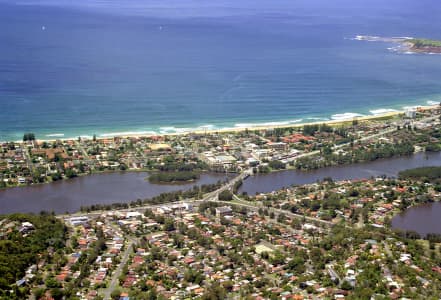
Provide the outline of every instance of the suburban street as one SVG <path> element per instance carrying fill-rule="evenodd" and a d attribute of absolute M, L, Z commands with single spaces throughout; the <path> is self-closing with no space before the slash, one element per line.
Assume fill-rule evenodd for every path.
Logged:
<path fill-rule="evenodd" d="M 110 300 L 112 291 L 119 285 L 118 281 L 124 267 L 127 263 L 131 253 L 133 252 L 133 246 L 137 241 L 136 239 L 132 237 L 128 237 L 128 241 L 129 241 L 126 245 L 126 247 L 121 257 L 122 257 L 120 263 L 112 274 L 111 279 L 109 284 L 106 288 L 103 293 L 104 300 Z"/>

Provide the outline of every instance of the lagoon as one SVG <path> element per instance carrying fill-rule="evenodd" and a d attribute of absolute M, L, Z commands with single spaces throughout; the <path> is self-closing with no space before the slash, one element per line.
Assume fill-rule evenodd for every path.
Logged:
<path fill-rule="evenodd" d="M 94 204 L 109 204 L 119 202 L 127 202 L 152 197 L 167 192 L 190 188 L 195 185 L 214 183 L 225 178 L 225 174 L 207 173 L 202 174 L 200 179 L 194 182 L 176 185 L 152 184 L 144 179 L 149 174 L 145 172 L 118 172 L 92 175 L 46 184 L 0 190 L 0 214 L 19 212 L 33 212 L 37 213 L 43 210 L 59 213 L 78 211 L 81 206 L 88 206 Z M 252 176 L 245 180 L 238 193 L 246 192 L 250 195 L 274 191 L 296 184 L 296 185 L 313 183 L 326 177 L 331 177 L 335 180 L 354 179 L 359 179 L 385 175 L 389 177 L 396 177 L 399 171 L 411 168 L 426 166 L 441 166 L 441 153 L 418 153 L 411 156 L 386 159 L 365 163 L 324 168 L 307 172 L 295 170 L 289 170 L 260 175 Z"/>
<path fill-rule="evenodd" d="M 258 193 L 267 193 L 281 189 L 293 185 L 310 184 L 322 180 L 326 177 L 330 177 L 334 180 L 361 179 L 385 175 L 388 177 L 396 177 L 399 171 L 418 167 L 429 166 L 437 166 L 441 165 L 441 153 L 418 153 L 411 156 L 390 158 L 370 162 L 339 166 L 328 167 L 310 171 L 291 170 L 287 170 L 254 176 L 247 179 L 239 190 L 239 193 L 245 192 L 252 196 Z"/>
<path fill-rule="evenodd" d="M 29 212 L 38 213 L 43 210 L 57 213 L 72 212 L 78 211 L 81 206 L 89 206 L 95 204 L 108 204 L 120 202 L 125 203 L 140 199 L 149 198 L 167 192 L 189 189 L 195 185 L 211 184 L 225 179 L 225 174 L 206 173 L 202 174 L 199 180 L 189 183 L 164 185 L 166 184 L 153 184 L 144 179 L 149 175 L 145 172 L 117 172 L 111 173 L 97 174 L 79 177 L 68 180 L 63 180 L 47 184 L 29 186 L 12 188 L 4 190 L 0 190 L 0 214 L 7 214 L 17 212 Z"/>
<path fill-rule="evenodd" d="M 397 215 L 393 218 L 391 222 L 392 228 L 410 231 L 414 231 L 418 233 L 422 236 L 425 236 L 429 233 L 434 233 L 441 234 L 441 202 L 436 202 L 434 203 L 428 203 L 415 206 L 407 209 L 403 212 Z"/>

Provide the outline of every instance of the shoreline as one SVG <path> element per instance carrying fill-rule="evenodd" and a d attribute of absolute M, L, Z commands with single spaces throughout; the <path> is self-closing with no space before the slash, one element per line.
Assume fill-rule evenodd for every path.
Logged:
<path fill-rule="evenodd" d="M 356 120 L 359 122 L 374 121 L 378 119 L 391 118 L 404 114 L 406 110 L 403 109 L 399 110 L 389 110 L 383 113 L 368 115 L 363 115 L 355 113 L 345 118 L 330 120 L 326 120 L 309 122 L 305 122 L 282 124 L 262 125 L 237 127 L 213 129 L 198 129 L 178 132 L 164 133 L 153 133 L 140 134 L 136 132 L 132 133 L 121 132 L 121 134 L 115 133 L 114 135 L 96 136 L 96 140 L 101 140 L 112 139 L 116 137 L 125 138 L 147 138 L 155 136 L 182 136 L 192 134 L 205 134 L 228 133 L 234 133 L 232 134 L 243 132 L 249 130 L 253 131 L 256 130 L 267 130 L 283 128 L 300 128 L 304 126 L 324 124 L 332 126 L 338 126 Z M 439 108 L 439 105 L 417 105 L 413 106 L 408 106 L 421 111 L 425 111 Z M 73 141 L 79 137 L 68 138 L 61 137 L 56 139 L 36 139 L 37 142 Z M 20 140 L 14 141 L 0 141 L 2 143 L 12 142 L 17 143 L 24 143 Z M 84 136 L 80 139 L 90 140 L 93 138 Z"/>
<path fill-rule="evenodd" d="M 424 234 L 419 233 L 418 231 L 401 228 L 397 224 L 393 225 L 394 219 L 402 217 L 404 218 L 407 213 L 411 210 L 424 206 L 431 206 L 434 204 L 440 204 L 441 200 L 432 200 L 434 201 L 423 203 L 418 203 L 414 201 L 408 206 L 406 208 L 402 209 L 398 207 L 394 208 L 386 215 L 390 220 L 388 225 L 387 223 L 387 227 L 391 230 L 396 231 L 396 230 L 404 232 L 410 231 L 414 231 L 418 233 L 420 236 L 420 240 L 425 240 L 429 234 L 441 234 L 436 232 L 436 230 L 433 232 L 428 232 Z"/>

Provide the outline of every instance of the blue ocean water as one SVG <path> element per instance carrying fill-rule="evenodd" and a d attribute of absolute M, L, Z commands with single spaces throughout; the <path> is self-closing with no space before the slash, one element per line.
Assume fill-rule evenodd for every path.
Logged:
<path fill-rule="evenodd" d="M 337 0 L 333 1 L 323 0 L 151 0 L 145 1 L 87 0 L 0 0 L 0 140 L 19 140 L 25 131 L 35 132 L 39 139 L 98 135 L 103 136 L 124 132 L 163 133 L 200 128 L 210 129 L 250 125 L 260 123 L 283 124 L 348 116 L 352 114 L 370 114 L 381 109 L 398 109 L 408 105 L 419 105 L 441 100 L 441 55 L 409 55 L 391 52 L 387 43 L 352 41 L 354 35 L 409 36 L 441 39 L 441 3 L 436 0 Z"/>

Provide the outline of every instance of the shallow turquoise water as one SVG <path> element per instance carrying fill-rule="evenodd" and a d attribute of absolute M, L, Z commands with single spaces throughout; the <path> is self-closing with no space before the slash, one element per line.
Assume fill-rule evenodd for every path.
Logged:
<path fill-rule="evenodd" d="M 258 123 L 289 123 L 336 118 L 353 114 L 370 114 L 377 109 L 399 109 L 408 105 L 419 105 L 441 100 L 441 55 L 408 55 L 388 51 L 389 44 L 363 42 L 351 40 L 357 34 L 440 38 L 441 6 L 437 1 L 351 1 L 347 0 L 329 1 L 246 0 L 192 1 L 78 1 L 24 1 L 0 0 L 0 140 L 21 139 L 23 132 L 32 131 L 41 139 L 94 135 L 103 136 L 123 132 L 166 133 L 199 128 L 243 127 Z"/>

